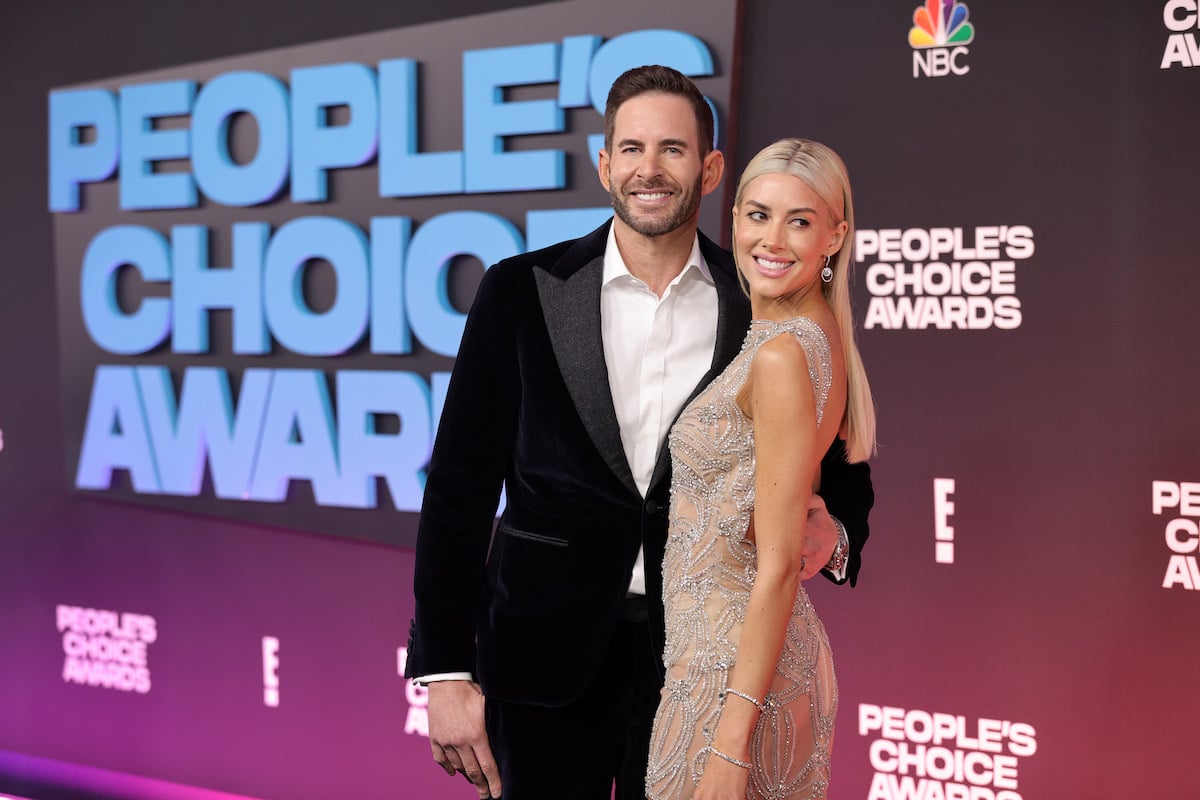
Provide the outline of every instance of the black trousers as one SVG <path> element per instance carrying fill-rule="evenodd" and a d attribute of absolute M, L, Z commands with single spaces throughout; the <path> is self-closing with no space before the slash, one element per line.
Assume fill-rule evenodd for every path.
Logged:
<path fill-rule="evenodd" d="M 644 782 L 652 722 L 659 700 L 661 684 L 657 663 L 662 657 L 651 646 L 644 599 L 626 601 L 625 618 L 619 625 L 594 681 L 580 698 L 563 707 L 546 707 L 487 700 L 486 719 L 491 748 L 496 757 L 503 786 L 503 800 L 609 800 L 615 796 L 616 800 L 645 800 Z"/>

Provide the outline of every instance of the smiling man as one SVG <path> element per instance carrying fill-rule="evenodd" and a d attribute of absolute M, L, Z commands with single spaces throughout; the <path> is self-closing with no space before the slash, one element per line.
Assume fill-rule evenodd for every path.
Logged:
<path fill-rule="evenodd" d="M 450 774 L 464 773 L 483 797 L 601 800 L 642 798 L 650 731 L 662 684 L 663 617 L 661 565 L 668 525 L 671 468 L 663 441 L 685 403 L 724 369 L 740 348 L 749 324 L 749 303 L 738 287 L 731 256 L 696 230 L 700 202 L 721 183 L 725 158 L 714 146 L 711 107 L 692 82 L 674 69 L 648 65 L 621 74 L 608 94 L 599 178 L 611 196 L 615 218 L 587 236 L 503 261 L 486 271 L 466 325 L 429 468 L 419 527 L 415 581 L 416 609 L 409 645 L 408 675 L 429 685 L 429 732 L 434 759 Z M 828 562 L 839 582 L 855 576 L 872 498 L 867 467 L 847 464 L 837 442 L 823 465 L 823 496 L 845 527 L 842 535 L 818 497 L 809 503 L 806 579 Z M 493 539 L 492 524 L 502 484 L 508 500 Z"/>

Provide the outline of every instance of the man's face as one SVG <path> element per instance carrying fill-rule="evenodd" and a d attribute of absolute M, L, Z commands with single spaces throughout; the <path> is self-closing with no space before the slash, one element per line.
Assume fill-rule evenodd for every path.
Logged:
<path fill-rule="evenodd" d="M 714 158 L 702 158 L 696 120 L 691 104 L 679 95 L 650 93 L 632 97 L 620 106 L 615 116 L 611 152 L 602 150 L 599 166 L 601 182 L 609 192 L 617 218 L 638 234 L 649 237 L 662 236 L 688 224 L 695 225 L 702 195 L 716 187 L 721 170 L 711 168 Z"/>

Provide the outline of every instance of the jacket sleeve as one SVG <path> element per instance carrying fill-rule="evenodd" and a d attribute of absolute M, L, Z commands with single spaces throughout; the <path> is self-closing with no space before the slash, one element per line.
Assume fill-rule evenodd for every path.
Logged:
<path fill-rule="evenodd" d="M 852 464 L 847 462 L 844 440 L 836 437 L 821 464 L 821 488 L 819 492 L 830 514 L 838 519 L 845 527 L 849 542 L 846 578 L 852 586 L 856 584 L 863 548 L 869 535 L 868 515 L 874 503 L 874 495 L 869 466 L 865 463 Z M 827 572 L 822 572 L 830 579 L 843 584 Z"/>
<path fill-rule="evenodd" d="M 476 668 L 476 614 L 485 584 L 486 563 L 500 492 L 510 463 L 520 395 L 515 329 L 501 265 L 486 271 L 468 316 L 452 373 L 428 470 L 418 529 L 414 578 L 415 614 L 410 630 L 406 676 L 411 677 L 444 672 L 474 672 Z"/>

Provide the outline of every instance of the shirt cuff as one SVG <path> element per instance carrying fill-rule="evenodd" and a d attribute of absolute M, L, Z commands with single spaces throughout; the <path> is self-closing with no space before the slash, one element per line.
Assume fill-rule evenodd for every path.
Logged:
<path fill-rule="evenodd" d="M 451 680 L 459 680 L 472 681 L 473 677 L 471 673 L 467 672 L 449 672 L 445 673 L 437 673 L 419 676 L 412 679 L 416 683 L 422 685 L 426 685 L 430 683 Z"/>

